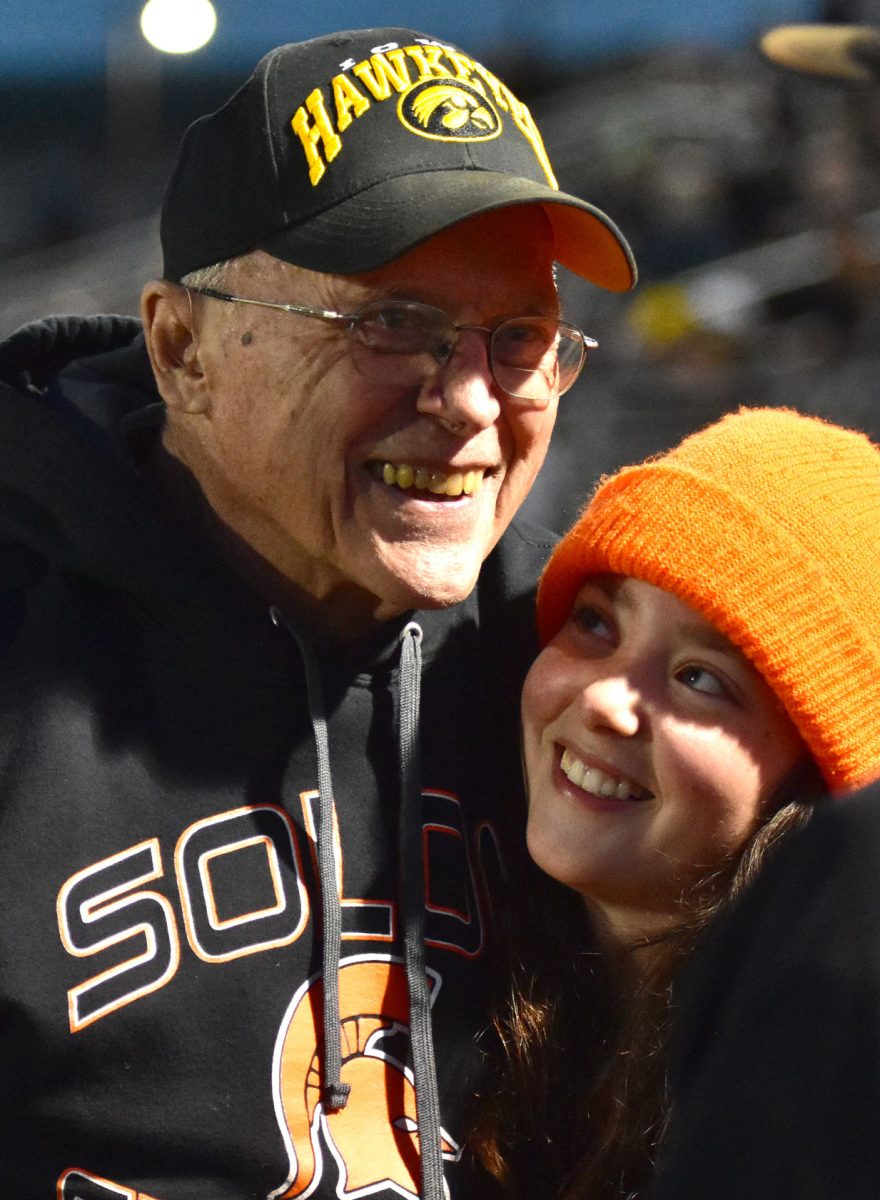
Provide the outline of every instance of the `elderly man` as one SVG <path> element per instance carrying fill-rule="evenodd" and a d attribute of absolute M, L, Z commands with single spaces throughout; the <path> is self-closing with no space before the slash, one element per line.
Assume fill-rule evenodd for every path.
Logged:
<path fill-rule="evenodd" d="M 458 49 L 405 29 L 346 32 L 272 51 L 228 103 L 188 130 L 162 209 L 163 277 L 143 291 L 143 328 L 128 318 L 54 319 L 21 331 L 0 348 L 0 659 L 0 895 L 0 1191 L 17 1200 L 174 1200 L 455 1194 L 469 1098 L 478 1081 L 492 897 L 519 832 L 515 700 L 531 646 L 531 590 L 548 538 L 513 519 L 544 458 L 559 396 L 576 380 L 590 339 L 560 319 L 554 261 L 613 291 L 633 285 L 633 258 L 615 226 L 590 204 L 559 192 L 530 112 L 494 74 Z"/>

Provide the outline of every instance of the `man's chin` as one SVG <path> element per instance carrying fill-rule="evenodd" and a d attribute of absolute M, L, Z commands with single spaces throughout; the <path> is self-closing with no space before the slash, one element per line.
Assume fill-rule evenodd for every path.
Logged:
<path fill-rule="evenodd" d="M 448 607 L 465 600 L 476 586 L 477 576 L 469 574 L 467 578 L 457 577 L 453 579 L 419 580 L 414 587 L 413 581 L 407 581 L 400 591 L 397 607 L 399 612 L 423 609 L 436 609 Z"/>
<path fill-rule="evenodd" d="M 471 593 L 476 585 L 483 559 L 479 554 L 432 554 L 414 556 L 404 563 L 388 563 L 388 585 L 384 594 L 400 612 L 416 609 L 433 609 L 446 607 L 459 603 Z"/>

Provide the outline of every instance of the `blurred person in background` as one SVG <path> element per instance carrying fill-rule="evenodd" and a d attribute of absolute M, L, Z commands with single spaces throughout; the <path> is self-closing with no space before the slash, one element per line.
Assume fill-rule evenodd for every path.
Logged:
<path fill-rule="evenodd" d="M 229 101 L 186 132 L 162 214 L 163 276 L 143 289 L 142 318 L 51 318 L 18 331 L 0 347 L 0 898 L 0 1191 L 17 1199 L 242 1200 L 246 1197 L 459 1195 L 456 1167 L 467 1131 L 464 1105 L 480 1073 L 490 905 L 506 846 L 522 839 L 515 700 L 533 648 L 531 592 L 552 539 L 515 517 L 544 458 L 559 398 L 577 378 L 591 340 L 562 320 L 554 273 L 557 261 L 600 287 L 623 292 L 635 282 L 632 254 L 611 220 L 585 201 L 559 191 L 530 112 L 492 72 L 455 47 L 403 28 L 339 33 L 273 50 Z"/>

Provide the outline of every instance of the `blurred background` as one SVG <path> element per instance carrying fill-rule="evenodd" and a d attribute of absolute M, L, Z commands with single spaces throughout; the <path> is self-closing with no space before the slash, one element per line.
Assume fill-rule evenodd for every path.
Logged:
<path fill-rule="evenodd" d="M 493 0 L 439 7 L 399 0 L 152 0 L 146 14 L 143 0 L 0 0 L 0 336 L 49 313 L 137 312 L 140 286 L 159 271 L 158 206 L 181 134 L 190 120 L 221 103 L 271 47 L 350 26 L 404 25 L 458 44 L 499 74 L 533 110 L 562 187 L 606 209 L 629 237 L 640 264 L 641 284 L 630 296 L 613 297 L 567 276 L 561 282 L 568 316 L 601 341 L 577 386 L 564 398 L 550 456 L 528 506 L 532 516 L 560 530 L 570 521 L 602 472 L 658 451 L 739 404 L 789 405 L 864 429 L 880 441 L 880 86 L 803 78 L 767 64 L 755 50 L 759 33 L 779 23 L 820 21 L 880 24 L 880 0 L 541 0 Z"/>

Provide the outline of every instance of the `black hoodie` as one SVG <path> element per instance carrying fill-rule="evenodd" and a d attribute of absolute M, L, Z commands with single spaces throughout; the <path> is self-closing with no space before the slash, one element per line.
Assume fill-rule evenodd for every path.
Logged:
<path fill-rule="evenodd" d="M 244 1200 L 301 1196 L 404 1197 L 418 1191 L 419 1167 L 400 889 L 401 740 L 398 730 L 399 621 L 345 652 L 316 647 L 321 697 L 307 687 L 301 651 L 284 622 L 273 622 L 267 604 L 165 511 L 137 467 L 164 419 L 137 322 L 127 318 L 55 318 L 26 328 L 0 346 L 0 1037 L 0 1195 L 18 1200 Z M 489 897 L 499 884 L 499 863 L 522 852 L 517 732 L 518 686 L 533 652 L 532 589 L 551 538 L 516 521 L 485 565 L 477 592 L 452 610 L 415 614 L 423 631 L 420 710 L 421 820 L 402 846 L 407 873 L 422 854 L 425 878 L 424 932 L 446 1177 L 454 1198 L 467 1101 L 478 1081 L 490 938 Z M 333 990 L 339 1005 L 340 1082 L 351 1085 L 347 1106 L 327 1115 L 323 1102 L 322 906 L 316 845 L 318 764 L 315 733 L 325 717 L 341 892 L 340 960 Z"/>

